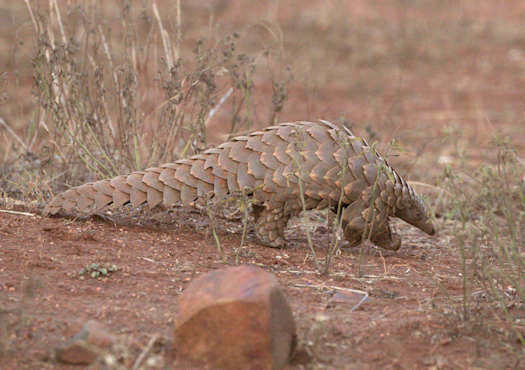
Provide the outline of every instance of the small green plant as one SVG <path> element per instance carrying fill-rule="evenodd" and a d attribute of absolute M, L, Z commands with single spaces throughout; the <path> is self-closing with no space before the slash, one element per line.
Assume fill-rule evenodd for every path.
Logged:
<path fill-rule="evenodd" d="M 303 175 L 301 159 L 302 154 L 300 153 L 304 150 L 305 142 L 303 127 L 297 126 L 291 135 L 293 141 L 294 149 L 290 154 L 294 164 L 292 171 L 286 180 L 289 187 L 291 182 L 296 179 L 299 192 L 302 209 L 303 222 L 306 216 L 307 206 L 305 195 L 305 191 L 303 183 Z M 316 268 L 321 272 L 322 270 L 314 250 L 309 228 L 306 228 L 306 234 L 310 251 L 311 251 Z"/>
<path fill-rule="evenodd" d="M 343 221 L 343 214 L 344 210 L 343 206 L 344 188 L 343 185 L 337 205 L 334 223 L 335 227 L 334 227 L 330 244 L 328 248 L 323 271 L 323 274 L 328 275 L 331 260 L 340 247 L 341 237 L 337 232 L 342 227 Z M 346 138 L 339 137 L 339 145 L 344 148 L 344 155 L 340 164 L 341 168 L 341 184 L 344 184 L 347 179 L 347 174 L 349 170 L 350 160 L 350 154 L 349 150 L 351 147 L 351 141 L 353 138 Z"/>
<path fill-rule="evenodd" d="M 240 209 L 243 214 L 243 229 L 242 234 L 241 241 L 236 254 L 235 265 L 239 265 L 239 259 L 242 248 L 243 248 L 248 228 L 248 223 L 249 209 L 258 202 L 254 199 L 249 197 L 249 194 L 253 194 L 257 190 L 263 187 L 263 185 L 260 185 L 254 189 L 246 187 L 243 189 L 242 194 L 239 198 L 239 203 Z"/>
<path fill-rule="evenodd" d="M 223 253 L 218 235 L 215 221 L 217 212 L 217 208 L 219 207 L 220 203 L 214 204 L 210 201 L 210 197 L 207 195 L 203 197 L 205 202 L 204 207 L 207 216 L 210 222 L 209 230 L 211 230 L 213 236 L 216 244 L 220 259 L 226 264 L 230 264 L 226 259 Z M 207 240 L 208 230 L 204 239 L 203 240 L 203 246 L 206 239 Z"/>
<path fill-rule="evenodd" d="M 373 231 L 369 228 L 370 224 L 375 225 L 371 221 L 375 214 L 375 201 L 379 194 L 379 182 L 383 173 L 394 181 L 394 176 L 392 172 L 385 162 L 377 163 L 378 169 L 376 178 L 371 191 L 370 200 L 367 211 L 367 217 L 364 230 L 361 238 L 362 242 L 369 239 Z M 341 184 L 345 184 L 351 180 L 350 170 L 353 155 L 352 142 L 362 140 L 358 138 L 345 136 L 338 139 L 339 146 L 344 149 L 344 154 L 341 158 L 339 164 L 341 168 L 340 177 Z M 328 249 L 325 264 L 323 271 L 325 275 L 329 273 L 330 260 L 340 247 L 341 237 L 335 232 L 334 232 Z M 343 199 L 345 195 L 343 187 L 340 197 L 335 208 L 335 222 L 336 230 L 343 226 L 343 216 L 344 208 Z M 392 156 L 392 151 L 400 152 L 404 152 L 398 143 L 396 138 L 388 143 L 387 152 L 385 158 Z M 361 269 L 364 249 L 361 249 L 359 262 L 358 275 L 362 274 Z M 376 141 L 369 146 L 372 153 L 376 153 L 375 147 Z M 358 156 L 364 155 L 362 152 Z"/>
<path fill-rule="evenodd" d="M 79 275 L 88 275 L 92 277 L 92 278 L 96 278 L 100 276 L 106 276 L 110 273 L 116 272 L 118 267 L 114 264 L 108 263 L 92 263 L 87 265 L 79 271 Z"/>

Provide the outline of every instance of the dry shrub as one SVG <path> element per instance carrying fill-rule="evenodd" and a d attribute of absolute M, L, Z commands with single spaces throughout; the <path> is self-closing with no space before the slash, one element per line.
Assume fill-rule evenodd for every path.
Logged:
<path fill-rule="evenodd" d="M 181 45 L 181 10 L 179 1 L 173 8 L 175 22 L 166 21 L 156 5 L 138 5 L 131 1 L 122 1 L 117 9 L 112 3 L 84 2 L 76 6 L 60 5 L 51 0 L 46 8 L 40 1 L 27 2 L 35 32 L 32 62 L 35 82 L 34 91 L 40 104 L 27 137 L 22 139 L 25 143 L 39 143 L 39 153 L 22 152 L 28 145 L 7 154 L 0 187 L 10 190 L 21 189 L 25 196 L 36 189 L 46 190 L 60 188 L 63 184 L 76 185 L 85 182 L 140 170 L 201 152 L 209 146 L 209 126 L 214 122 L 220 126 L 212 131 L 226 133 L 225 138 L 253 126 L 266 126 L 268 122 L 260 120 L 255 111 L 256 102 L 266 98 L 269 112 L 265 112 L 271 123 L 278 118 L 286 98 L 286 86 L 291 80 L 291 72 L 284 69 L 279 62 L 279 51 L 262 45 L 259 50 L 240 51 L 242 36 L 234 32 L 224 36 L 210 36 L 187 45 Z M 270 80 L 273 96 L 262 99 L 253 78 L 262 69 L 261 65 L 284 71 L 273 71 L 269 74 L 286 75 L 282 82 Z"/>
<path fill-rule="evenodd" d="M 449 195 L 448 210 L 444 218 L 453 224 L 451 248 L 457 249 L 462 267 L 463 295 L 461 316 L 467 319 L 472 316 L 471 309 L 472 303 L 481 299 L 497 304 L 512 322 L 508 309 L 512 307 L 523 308 L 525 303 L 525 183 L 523 163 L 509 144 L 509 140 L 496 137 L 490 149 L 497 154 L 497 166 L 484 164 L 469 176 L 475 186 L 469 185 L 463 180 L 466 172 L 459 172 L 447 167 L 441 177 L 442 185 Z M 521 333 L 517 332 L 522 341 Z"/>

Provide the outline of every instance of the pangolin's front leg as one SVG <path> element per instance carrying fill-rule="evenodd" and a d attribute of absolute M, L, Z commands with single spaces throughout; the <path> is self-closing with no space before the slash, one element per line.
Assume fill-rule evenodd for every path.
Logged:
<path fill-rule="evenodd" d="M 365 239 L 368 239 L 381 248 L 392 250 L 398 250 L 401 246 L 401 236 L 392 232 L 388 223 L 388 215 L 381 214 L 372 203 L 371 193 L 371 189 L 367 188 L 361 194 L 358 200 L 346 207 L 343 216 L 342 225 L 345 238 L 348 240 L 350 247 L 355 247 L 362 243 Z"/>

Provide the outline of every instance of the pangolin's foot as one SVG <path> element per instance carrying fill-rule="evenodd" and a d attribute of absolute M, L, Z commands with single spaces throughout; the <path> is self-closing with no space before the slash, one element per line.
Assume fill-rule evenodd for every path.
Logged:
<path fill-rule="evenodd" d="M 399 250 L 402 244 L 402 238 L 399 234 L 395 233 L 387 233 L 379 235 L 375 235 L 369 239 L 376 245 L 384 249 L 396 251 Z"/>
<path fill-rule="evenodd" d="M 348 240 L 350 248 L 359 246 L 364 240 L 369 240 L 376 245 L 384 249 L 398 251 L 402 244 L 402 239 L 400 235 L 392 232 L 387 224 L 384 224 L 381 229 L 377 229 L 370 235 L 368 235 L 367 230 L 364 226 L 364 219 L 357 218 L 348 223 L 345 219 L 342 223 L 344 236 Z"/>

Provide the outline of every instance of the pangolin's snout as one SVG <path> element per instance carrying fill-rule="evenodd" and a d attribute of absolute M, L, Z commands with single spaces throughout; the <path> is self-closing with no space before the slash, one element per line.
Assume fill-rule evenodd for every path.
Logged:
<path fill-rule="evenodd" d="M 427 234 L 431 235 L 435 235 L 436 234 L 436 230 L 435 226 L 431 221 L 428 226 L 429 226 L 428 230 L 424 230 L 428 233 Z"/>

